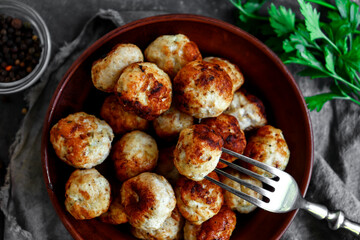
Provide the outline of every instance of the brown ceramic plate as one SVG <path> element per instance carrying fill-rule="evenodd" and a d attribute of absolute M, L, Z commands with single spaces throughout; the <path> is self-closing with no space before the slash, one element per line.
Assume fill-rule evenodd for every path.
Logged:
<path fill-rule="evenodd" d="M 203 56 L 221 56 L 237 64 L 244 73 L 246 83 L 245 87 L 264 101 L 270 123 L 283 131 L 291 152 L 290 162 L 286 170 L 295 178 L 303 195 L 305 194 L 310 179 L 313 159 L 313 143 L 311 126 L 307 109 L 301 93 L 290 73 L 278 58 L 265 46 L 261 42 L 237 27 L 216 19 L 193 15 L 165 15 L 142 19 L 117 28 L 97 41 L 82 54 L 73 64 L 63 78 L 53 96 L 47 114 L 43 130 L 42 147 L 42 160 L 45 183 L 52 203 L 64 225 L 75 239 L 134 239 L 129 232 L 129 225 L 125 224 L 117 226 L 105 224 L 96 219 L 79 221 L 75 220 L 65 209 L 64 204 L 65 183 L 74 169 L 63 163 L 55 154 L 49 139 L 49 132 L 52 126 L 60 119 L 71 113 L 82 111 L 99 116 L 99 110 L 103 100 L 108 95 L 97 90 L 92 85 L 90 72 L 92 63 L 105 54 L 115 45 L 120 42 L 137 44 L 143 51 L 148 44 L 161 35 L 183 33 L 198 45 Z M 279 239 L 294 218 L 296 210 L 285 214 L 275 214 L 259 209 L 248 215 L 238 215 L 237 225 L 231 239 Z M 106 167 L 98 166 L 98 170 L 105 171 Z M 112 163 L 108 159 L 104 164 Z"/>

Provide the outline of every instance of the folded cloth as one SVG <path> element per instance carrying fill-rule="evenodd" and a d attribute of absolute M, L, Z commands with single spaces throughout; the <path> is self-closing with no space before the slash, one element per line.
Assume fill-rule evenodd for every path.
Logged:
<path fill-rule="evenodd" d="M 0 192 L 0 207 L 5 216 L 5 222 L 4 239 L 71 239 L 70 234 L 65 229 L 52 206 L 44 185 L 40 156 L 41 132 L 47 108 L 55 88 L 66 71 L 79 55 L 97 39 L 110 30 L 127 22 L 151 15 L 159 14 L 159 12 L 123 12 L 119 13 L 112 10 L 100 10 L 94 17 L 89 20 L 78 37 L 72 42 L 62 47 L 54 57 L 48 69 L 42 78 L 40 83 L 32 89 L 27 97 L 29 104 L 29 110 L 18 133 L 13 148 L 6 181 Z M 312 112 L 311 114 L 316 150 L 313 174 L 306 198 L 312 201 L 326 205 L 330 209 L 342 209 L 351 220 L 360 222 L 360 187 L 360 158 L 360 124 L 358 120 L 360 115 L 360 107 L 350 102 L 339 101 L 326 104 L 320 113 Z M 300 211 L 281 239 L 354 239 L 350 234 L 342 230 L 334 232 L 329 230 L 325 221 L 318 221 L 308 214 Z M 325 81 L 311 81 L 307 78 L 295 77 L 305 97 L 322 91 L 329 86 Z M 290 66 L 290 71 L 295 74 L 298 69 L 294 66 Z"/>

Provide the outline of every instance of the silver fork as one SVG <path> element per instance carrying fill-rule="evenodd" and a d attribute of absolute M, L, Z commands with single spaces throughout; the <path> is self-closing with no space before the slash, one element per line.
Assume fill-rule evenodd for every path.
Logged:
<path fill-rule="evenodd" d="M 318 219 L 320 220 L 325 219 L 328 221 L 329 226 L 332 230 L 336 230 L 340 228 L 344 228 L 352 232 L 357 236 L 360 236 L 360 225 L 350 220 L 346 219 L 345 214 L 341 211 L 329 211 L 325 206 L 307 201 L 302 197 L 297 184 L 293 177 L 287 173 L 276 168 L 250 158 L 227 149 L 223 148 L 222 151 L 231 155 L 239 159 L 262 169 L 276 176 L 277 177 L 271 178 L 265 177 L 240 166 L 222 159 L 219 161 L 238 171 L 248 175 L 274 188 L 270 190 L 253 185 L 243 180 L 233 176 L 221 170 L 216 168 L 215 172 L 231 179 L 259 193 L 270 201 L 266 201 L 252 197 L 225 184 L 207 176 L 205 178 L 208 180 L 213 182 L 226 190 L 251 203 L 265 210 L 276 213 L 284 213 L 296 209 L 302 209 L 308 212 Z"/>

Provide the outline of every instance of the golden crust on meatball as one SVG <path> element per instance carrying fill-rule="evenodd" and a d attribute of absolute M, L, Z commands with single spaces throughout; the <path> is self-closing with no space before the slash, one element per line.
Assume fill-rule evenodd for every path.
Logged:
<path fill-rule="evenodd" d="M 159 156 L 157 165 L 155 169 L 155 172 L 163 176 L 173 185 L 174 185 L 180 176 L 180 174 L 176 168 L 174 164 L 174 153 L 175 146 L 170 147 L 159 150 Z"/>
<path fill-rule="evenodd" d="M 113 130 L 115 134 L 123 134 L 135 130 L 145 130 L 149 127 L 149 122 L 133 113 L 124 111 L 122 105 L 120 104 L 116 95 L 109 95 L 104 101 L 100 111 L 100 116 L 110 125 Z"/>
<path fill-rule="evenodd" d="M 225 59 L 217 57 L 207 57 L 203 59 L 205 61 L 214 63 L 219 65 L 229 76 L 233 84 L 233 92 L 235 92 L 243 85 L 244 81 L 244 77 L 238 66 Z"/>
<path fill-rule="evenodd" d="M 174 79 L 174 99 L 175 105 L 179 110 L 197 118 L 215 117 L 220 115 L 223 111 L 227 109 L 231 103 L 233 96 L 232 87 L 232 82 L 228 74 L 216 64 L 203 61 L 193 61 L 184 66 L 178 73 Z"/>
<path fill-rule="evenodd" d="M 218 213 L 223 203 L 223 195 L 222 188 L 215 184 L 205 179 L 201 181 L 193 181 L 183 176 L 178 179 L 178 181 L 175 188 L 175 192 L 177 200 L 177 205 L 182 215 L 186 219 L 194 224 L 199 225 L 205 221 L 209 219 Z M 208 176 L 216 180 L 220 180 L 215 172 L 211 172 Z"/>
<path fill-rule="evenodd" d="M 153 126 L 156 133 L 158 137 L 168 140 L 172 140 L 177 138 L 182 129 L 183 129 L 190 126 L 194 124 L 194 118 L 191 116 L 187 114 L 180 111 L 173 106 L 170 109 L 161 115 L 153 121 Z"/>
<path fill-rule="evenodd" d="M 225 112 L 226 114 L 230 114 L 238 119 L 240 127 L 243 131 L 249 131 L 258 128 L 267 124 L 267 120 L 265 112 L 265 108 L 262 101 L 254 95 L 247 93 L 244 89 L 236 92 L 230 106 Z"/>
<path fill-rule="evenodd" d="M 213 239 L 222 240 L 229 240 L 236 225 L 236 214 L 230 209 L 225 205 L 221 209 L 219 213 L 207 221 L 200 225 L 196 225 L 192 224 L 188 221 L 186 221 L 184 229 L 184 239 L 189 240 L 215 240 Z"/>
<path fill-rule="evenodd" d="M 224 191 L 224 198 L 226 205 L 232 209 L 237 211 L 240 213 L 246 214 L 249 213 L 253 211 L 257 208 L 256 206 L 237 196 L 228 191 Z M 220 176 L 221 182 L 229 186 L 246 194 L 255 198 L 262 199 L 262 195 L 226 177 L 222 176 Z M 241 173 L 237 171 L 230 169 L 225 171 L 238 179 L 241 179 L 251 184 L 259 187 L 262 188 L 262 182 L 247 175 Z"/>
<path fill-rule="evenodd" d="M 146 231 L 137 228 L 131 227 L 131 232 L 135 237 L 139 239 L 152 240 L 175 240 L 182 239 L 182 235 L 183 230 L 184 220 L 179 211 L 177 207 L 176 206 L 172 213 L 165 221 L 159 229 Z"/>
<path fill-rule="evenodd" d="M 238 153 L 242 154 L 245 148 L 246 144 L 246 140 L 244 132 L 240 128 L 239 124 L 236 118 L 230 115 L 226 114 L 222 114 L 215 118 L 211 118 L 203 119 L 201 123 L 208 126 L 222 137 L 224 141 L 223 147 Z M 236 161 L 236 158 L 226 153 L 222 153 L 221 158 L 230 162 Z M 223 163 L 219 162 L 217 166 L 219 168 L 225 168 L 227 165 Z"/>
<path fill-rule="evenodd" d="M 219 161 L 222 151 L 222 147 L 224 142 L 221 136 L 216 133 L 207 126 L 203 124 L 196 124 L 182 130 L 174 152 L 174 163 L 179 173 L 195 181 L 201 181 L 204 177 L 215 169 Z"/>
<path fill-rule="evenodd" d="M 160 228 L 167 218 L 170 216 L 176 205 L 176 200 L 174 192 L 169 182 L 162 176 L 153 173 L 145 172 L 124 182 L 121 188 L 121 197 L 125 212 L 128 218 L 129 222 L 133 227 L 148 231 Z"/>
<path fill-rule="evenodd" d="M 68 212 L 76 219 L 80 220 L 87 219 L 91 219 L 99 216 L 108 210 L 110 203 L 111 194 L 109 182 L 95 169 L 87 169 L 83 170 L 77 169 L 71 175 L 66 183 L 65 190 L 65 206 Z"/>
<path fill-rule="evenodd" d="M 267 125 L 258 129 L 254 135 L 250 137 L 247 145 L 243 154 L 249 157 L 261 162 L 277 168 L 281 170 L 285 169 L 288 163 L 290 156 L 290 152 L 287 144 L 281 130 L 269 125 Z M 244 163 L 249 169 L 257 173 L 268 177 L 272 177 L 272 175 L 264 170 L 249 164 Z"/>
<path fill-rule="evenodd" d="M 136 45 L 132 44 L 126 44 L 122 43 L 117 45 L 107 54 L 105 58 L 100 59 L 94 62 L 91 71 L 91 75 L 94 86 L 98 89 L 102 91 L 108 92 L 112 92 L 119 77 L 122 70 L 126 67 L 132 63 L 139 62 L 143 62 L 144 58 L 142 53 L 140 49 Z"/>
<path fill-rule="evenodd" d="M 153 170 L 156 166 L 158 158 L 158 151 L 157 144 L 154 138 L 147 134 L 141 131 L 136 130 L 122 136 L 122 138 L 115 143 L 112 149 L 111 154 L 111 159 L 113 160 L 117 177 L 120 181 L 124 181 L 141 173 Z"/>
<path fill-rule="evenodd" d="M 120 103 L 123 105 L 125 111 L 132 111 L 142 118 L 149 120 L 152 120 L 159 116 L 170 108 L 172 100 L 172 85 L 169 76 L 162 70 L 153 63 L 143 62 L 145 63 L 135 63 L 130 65 L 124 69 L 116 85 L 115 89 L 118 95 Z"/>
<path fill-rule="evenodd" d="M 64 162 L 76 168 L 91 168 L 103 162 L 110 153 L 111 143 L 114 137 L 112 129 L 106 122 L 84 112 L 79 112 L 77 113 L 71 114 L 57 122 L 52 128 L 50 132 L 50 140 L 57 155 Z"/>
<path fill-rule="evenodd" d="M 128 220 L 123 207 L 121 204 L 121 198 L 119 194 L 117 197 L 115 197 L 113 201 L 112 200 L 109 208 L 108 211 L 99 216 L 100 221 L 107 223 L 116 225 L 128 222 Z"/>
<path fill-rule="evenodd" d="M 144 54 L 147 61 L 154 63 L 167 73 L 171 78 L 175 77 L 178 71 L 185 65 L 189 62 L 196 60 L 201 60 L 202 57 L 197 45 L 194 42 L 190 41 L 188 37 L 182 34 L 175 35 L 164 35 L 159 37 L 152 42 L 145 50 Z"/>

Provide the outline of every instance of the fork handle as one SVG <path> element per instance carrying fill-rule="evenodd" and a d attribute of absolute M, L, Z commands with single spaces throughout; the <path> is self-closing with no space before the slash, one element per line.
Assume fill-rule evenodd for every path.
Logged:
<path fill-rule="evenodd" d="M 320 220 L 325 219 L 328 221 L 329 228 L 333 230 L 338 230 L 336 229 L 342 228 L 346 229 L 350 231 L 357 236 L 360 236 L 360 224 L 357 223 L 350 220 L 346 218 L 344 213 L 342 212 L 344 211 L 330 211 L 324 206 L 319 204 L 308 202 L 306 202 L 305 206 L 301 207 L 308 212 L 316 218 Z"/>

